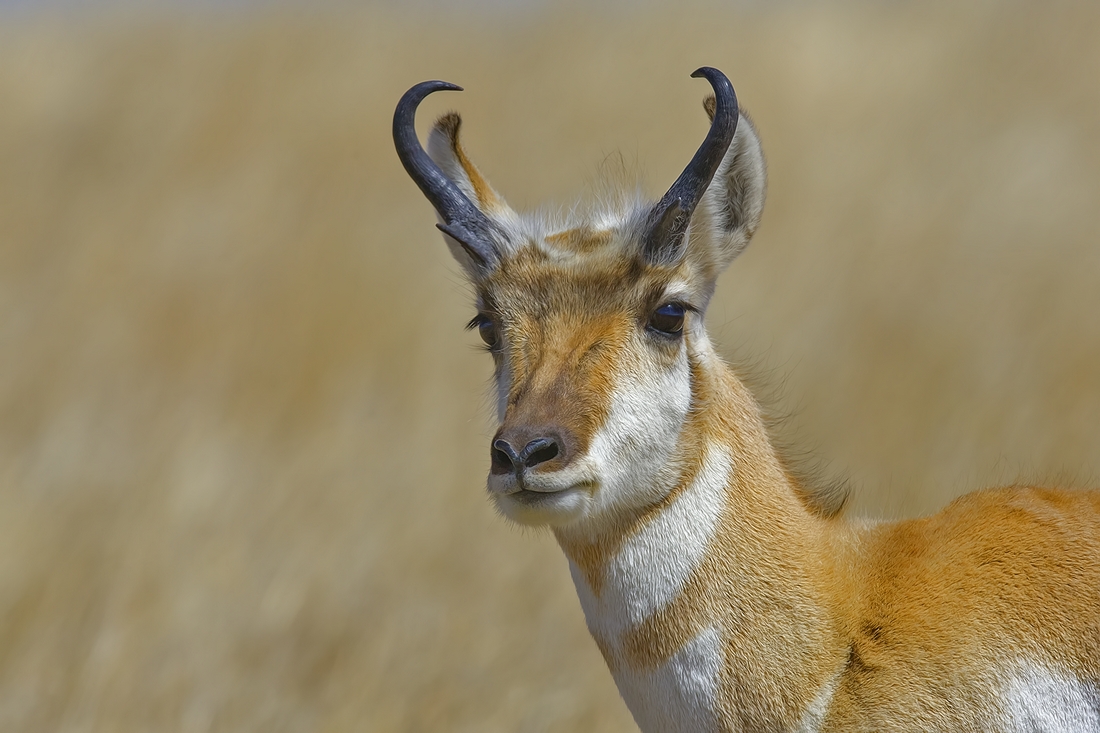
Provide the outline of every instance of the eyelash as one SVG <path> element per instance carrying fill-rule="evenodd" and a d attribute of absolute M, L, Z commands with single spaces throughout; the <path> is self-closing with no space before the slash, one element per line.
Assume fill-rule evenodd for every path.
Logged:
<path fill-rule="evenodd" d="M 485 344 L 485 349 L 492 353 L 499 352 L 499 335 L 495 321 L 489 316 L 483 313 L 479 313 L 466 324 L 466 330 L 472 330 L 476 328 Z"/>

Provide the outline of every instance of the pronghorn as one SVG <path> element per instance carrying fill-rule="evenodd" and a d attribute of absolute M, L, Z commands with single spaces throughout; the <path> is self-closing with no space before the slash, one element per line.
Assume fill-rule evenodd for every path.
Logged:
<path fill-rule="evenodd" d="M 460 116 L 448 113 L 434 124 L 426 153 L 413 130 L 416 108 L 429 93 L 461 88 L 439 80 L 414 85 L 397 104 L 392 131 L 402 164 L 436 210 L 446 243 L 476 290 L 477 314 L 472 321 L 495 362 L 499 428 L 492 439 L 488 491 L 501 513 L 521 524 L 549 526 L 567 558 L 588 627 L 640 729 L 656 731 L 1100 731 L 1100 493 L 1021 487 L 972 492 L 931 517 L 893 523 L 845 520 L 798 483 L 772 446 L 757 401 L 718 356 L 704 329 L 703 316 L 720 272 L 744 249 L 759 223 L 765 194 L 765 167 L 758 138 L 722 72 L 700 68 L 715 94 L 704 103 L 712 124 L 699 150 L 666 194 L 653 205 L 628 198 L 577 221 L 520 216 L 490 187 L 459 145 Z"/>

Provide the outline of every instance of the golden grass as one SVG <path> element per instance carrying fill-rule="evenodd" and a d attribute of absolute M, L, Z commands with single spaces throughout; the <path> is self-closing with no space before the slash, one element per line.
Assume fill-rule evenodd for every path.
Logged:
<path fill-rule="evenodd" d="M 421 127 L 451 106 L 464 111 L 467 149 L 516 207 L 570 202 L 616 150 L 657 195 L 678 173 L 705 132 L 704 85 L 687 75 L 704 62 L 727 71 L 760 128 L 770 163 L 770 199 L 758 238 L 722 282 L 708 322 L 730 359 L 751 358 L 779 377 L 777 410 L 794 413 L 781 432 L 854 479 L 856 513 L 903 515 L 929 511 L 964 490 L 1018 478 L 1088 481 L 1100 465 L 1100 94 L 1100 11 L 1090 5 L 957 9 L 956 4 L 811 6 L 720 3 L 686 10 L 553 8 L 489 16 L 440 10 L 250 11 L 8 19 L 0 34 L 0 706 L 2 731 L 630 731 L 633 726 L 587 633 L 562 558 L 547 535 L 515 530 L 493 515 L 481 489 L 486 463 L 488 361 L 461 327 L 472 311 L 425 202 L 398 165 L 388 134 L 393 104 L 406 87 L 427 77 L 454 80 L 469 90 L 426 102 Z"/>

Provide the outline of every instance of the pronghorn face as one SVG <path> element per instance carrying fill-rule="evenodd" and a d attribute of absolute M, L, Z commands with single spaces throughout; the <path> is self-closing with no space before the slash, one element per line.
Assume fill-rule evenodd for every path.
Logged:
<path fill-rule="evenodd" d="M 560 524 L 652 503 L 661 497 L 661 473 L 675 449 L 681 425 L 691 405 L 688 341 L 699 331 L 706 294 L 704 285 L 690 276 L 689 267 L 654 267 L 622 252 L 635 244 L 629 236 L 609 232 L 596 235 L 589 243 L 596 249 L 579 255 L 559 247 L 554 236 L 526 246 L 504 260 L 493 274 L 478 284 L 478 325 L 495 360 L 500 426 L 492 440 L 488 489 L 504 515 L 520 522 Z"/>
<path fill-rule="evenodd" d="M 502 513 L 519 523 L 563 525 L 611 520 L 660 501 L 673 487 L 683 426 L 692 406 L 692 345 L 706 339 L 702 318 L 718 274 L 745 247 L 759 219 L 764 197 L 764 162 L 753 127 L 744 119 L 740 126 L 732 88 L 719 71 L 702 69 L 717 93 L 704 105 L 712 119 L 711 131 L 684 173 L 658 204 L 626 203 L 581 221 L 553 222 L 516 215 L 482 177 L 459 145 L 459 116 L 450 113 L 436 123 L 429 141 L 430 159 L 420 148 L 411 125 L 417 103 L 432 90 L 454 88 L 441 82 L 425 82 L 409 91 L 398 106 L 394 124 L 395 141 L 407 170 L 436 207 L 447 244 L 475 287 L 477 314 L 469 326 L 478 330 L 495 362 L 499 427 L 491 440 L 488 490 Z"/>

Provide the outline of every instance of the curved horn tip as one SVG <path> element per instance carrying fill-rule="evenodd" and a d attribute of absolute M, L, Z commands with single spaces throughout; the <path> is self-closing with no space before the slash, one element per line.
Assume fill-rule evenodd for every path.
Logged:
<path fill-rule="evenodd" d="M 449 82 L 438 80 L 431 80 L 418 83 L 410 88 L 401 96 L 394 111 L 393 128 L 394 139 L 398 144 L 398 154 L 403 154 L 403 148 L 408 146 L 415 140 L 415 134 L 412 130 L 417 110 L 421 102 L 432 93 L 439 91 L 464 91 L 461 86 Z"/>
<path fill-rule="evenodd" d="M 430 80 L 414 85 L 413 89 L 420 88 L 430 88 L 430 92 L 447 90 L 452 91 L 464 91 L 463 87 L 453 83 L 440 80 Z"/>
<path fill-rule="evenodd" d="M 419 103 L 432 92 L 444 90 L 462 90 L 460 86 L 444 81 L 434 80 L 419 83 L 404 93 L 398 102 L 393 119 L 393 137 L 397 154 L 407 172 L 443 220 L 444 231 L 470 251 L 474 260 L 479 259 L 490 265 L 496 255 L 494 243 L 497 227 L 434 162 L 420 144 L 414 128 L 414 120 Z"/>
<path fill-rule="evenodd" d="M 652 262 L 673 262 L 683 251 L 684 237 L 690 218 L 718 169 L 733 139 L 738 119 L 738 107 L 733 86 L 722 72 L 712 67 L 703 66 L 692 73 L 692 77 L 706 77 L 715 92 L 715 111 L 706 137 L 687 166 L 662 198 L 651 210 L 642 239 L 644 256 Z"/>
<path fill-rule="evenodd" d="M 402 96 L 398 104 L 398 110 L 407 110 L 411 106 L 413 113 L 421 101 L 429 95 L 438 91 L 463 91 L 462 87 L 452 83 L 439 80 L 423 81 L 415 85 L 408 89 Z"/>
<path fill-rule="evenodd" d="M 713 67 L 704 66 L 695 70 L 691 75 L 692 78 L 706 78 L 717 92 L 718 86 L 728 86 L 732 92 L 732 84 L 723 72 Z"/>

